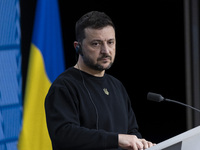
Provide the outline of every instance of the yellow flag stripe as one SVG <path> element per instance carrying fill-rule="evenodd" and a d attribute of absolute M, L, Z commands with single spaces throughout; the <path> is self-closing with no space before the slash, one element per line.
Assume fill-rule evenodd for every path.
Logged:
<path fill-rule="evenodd" d="M 25 97 L 24 98 L 23 123 L 22 127 L 23 129 L 20 136 L 19 140 L 18 147 L 21 150 L 52 150 L 50 138 L 49 137 L 47 128 L 46 123 L 44 104 L 45 97 L 51 84 L 51 83 L 45 71 L 45 68 L 43 58 L 41 53 L 39 49 L 33 44 L 31 46 L 29 63 L 27 76 L 26 85 Z M 37 142 L 40 141 L 42 142 Z"/>

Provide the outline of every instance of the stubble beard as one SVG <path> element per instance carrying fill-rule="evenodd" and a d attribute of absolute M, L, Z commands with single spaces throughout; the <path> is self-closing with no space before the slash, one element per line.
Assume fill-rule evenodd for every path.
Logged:
<path fill-rule="evenodd" d="M 94 62 L 93 63 L 92 59 L 88 58 L 90 57 L 83 56 L 82 55 L 83 61 L 85 64 L 85 65 L 94 70 L 100 71 L 107 70 L 112 66 L 113 62 L 111 61 L 109 65 L 106 67 L 103 66 L 103 65 L 96 63 L 95 65 Z M 101 60 L 102 58 L 107 57 L 111 60 L 112 60 L 112 57 L 111 56 L 103 55 L 103 56 L 97 59 L 97 60 Z"/>

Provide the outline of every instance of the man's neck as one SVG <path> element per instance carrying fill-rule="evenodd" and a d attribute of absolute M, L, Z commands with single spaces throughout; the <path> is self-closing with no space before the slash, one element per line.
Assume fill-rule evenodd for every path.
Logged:
<path fill-rule="evenodd" d="M 98 77 L 103 77 L 105 72 L 105 70 L 101 71 L 92 69 L 84 65 L 80 65 L 80 64 L 78 61 L 77 64 L 73 67 L 75 68 L 85 72 L 91 75 Z"/>

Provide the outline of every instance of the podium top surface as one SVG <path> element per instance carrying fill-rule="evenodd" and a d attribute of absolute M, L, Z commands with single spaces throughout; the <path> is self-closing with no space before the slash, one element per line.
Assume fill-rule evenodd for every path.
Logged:
<path fill-rule="evenodd" d="M 146 149 L 147 150 L 161 150 L 176 144 L 181 142 L 188 141 L 192 141 L 189 139 L 191 139 L 195 142 L 194 138 L 193 137 L 197 138 L 195 137 L 199 136 L 198 139 L 199 142 L 200 132 L 200 126 L 198 126 L 194 128 L 180 134 L 169 139 L 157 144 L 157 145 L 154 146 L 150 148 Z M 200 143 L 200 142 L 195 143 L 198 144 Z M 184 149 L 183 147 L 181 150 Z M 187 143 L 189 142 L 184 142 Z"/>

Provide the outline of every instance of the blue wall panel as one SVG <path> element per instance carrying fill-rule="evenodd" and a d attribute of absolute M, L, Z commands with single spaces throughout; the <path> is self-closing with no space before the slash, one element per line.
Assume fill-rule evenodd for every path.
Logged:
<path fill-rule="evenodd" d="M 0 150 L 17 150 L 17 143 L 19 134 L 21 129 L 22 121 L 22 87 L 21 66 L 21 60 L 20 41 L 21 37 L 20 32 L 20 9 L 19 0 L 0 0 Z"/>
<path fill-rule="evenodd" d="M 21 73 L 20 68 L 21 64 L 20 53 L 19 49 L 5 50 L 2 49 L 0 52 L 0 65 L 1 63 L 0 72 L 0 106 L 2 106 L 12 104 L 17 104 L 21 102 L 21 97 L 19 97 L 21 94 L 21 88 L 17 88 L 21 86 Z"/>
<path fill-rule="evenodd" d="M 19 0 L 0 0 L 0 44 L 1 46 L 12 45 L 20 44 L 20 9 Z"/>

